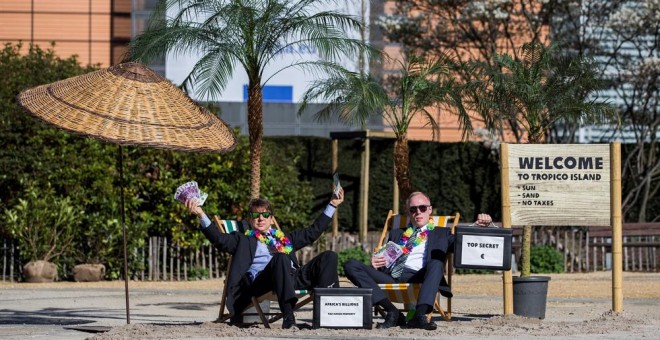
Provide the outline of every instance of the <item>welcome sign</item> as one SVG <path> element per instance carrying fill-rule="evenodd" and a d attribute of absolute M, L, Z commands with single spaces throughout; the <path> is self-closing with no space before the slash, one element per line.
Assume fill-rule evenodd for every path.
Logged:
<path fill-rule="evenodd" d="M 557 144 L 553 145 L 531 144 L 508 144 L 509 195 L 512 225 L 543 225 L 572 226 L 597 225 L 606 226 L 610 225 L 610 149 L 608 144 Z"/>

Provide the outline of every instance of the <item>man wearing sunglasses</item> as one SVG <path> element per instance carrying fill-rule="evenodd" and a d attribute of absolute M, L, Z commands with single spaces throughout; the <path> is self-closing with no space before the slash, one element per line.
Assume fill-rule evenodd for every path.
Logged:
<path fill-rule="evenodd" d="M 241 323 L 240 313 L 250 304 L 252 296 L 260 296 L 270 291 L 277 295 L 279 306 L 283 314 L 282 329 L 305 326 L 296 324 L 293 309 L 297 301 L 295 289 L 311 289 L 316 287 L 329 288 L 339 288 L 337 269 L 338 260 L 337 254 L 331 251 L 321 253 L 304 265 L 300 267 L 294 252 L 309 245 L 319 238 L 328 227 L 337 207 L 343 202 L 344 192 L 341 188 L 332 198 L 322 214 L 307 228 L 286 232 L 280 231 L 272 226 L 274 220 L 273 209 L 269 201 L 262 199 L 252 199 L 248 205 L 247 220 L 251 229 L 243 233 L 222 234 L 197 203 L 196 199 L 190 199 L 185 204 L 188 210 L 200 218 L 201 230 L 208 239 L 219 249 L 232 255 L 232 265 L 227 279 L 228 283 L 227 307 L 233 324 Z"/>
<path fill-rule="evenodd" d="M 427 321 L 426 314 L 432 311 L 436 294 L 438 290 L 445 296 L 451 296 L 450 290 L 444 278 L 444 263 L 448 252 L 453 250 L 454 237 L 451 233 L 451 228 L 436 227 L 429 222 L 432 209 L 429 197 L 421 192 L 414 192 L 408 198 L 406 204 L 410 222 L 406 229 L 391 230 L 388 240 L 398 244 L 402 247 L 403 253 L 387 267 L 385 256 L 372 255 L 371 267 L 355 260 L 350 260 L 344 264 L 344 270 L 348 279 L 357 286 L 363 288 L 372 288 L 372 301 L 374 305 L 379 305 L 387 312 L 384 322 L 378 325 L 377 328 L 388 328 L 396 326 L 404 326 L 429 330 L 436 330 L 437 324 Z M 404 317 L 378 286 L 379 283 L 422 283 L 418 296 L 415 316 L 406 323 Z M 488 214 L 479 214 L 478 219 L 475 223 L 482 226 L 488 226 L 492 220 Z"/>

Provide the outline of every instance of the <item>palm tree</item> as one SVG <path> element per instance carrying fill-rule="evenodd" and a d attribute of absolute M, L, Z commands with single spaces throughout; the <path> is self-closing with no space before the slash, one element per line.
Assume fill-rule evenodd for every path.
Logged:
<path fill-rule="evenodd" d="M 317 113 L 317 119 L 326 120 L 334 116 L 351 125 L 364 126 L 371 115 L 381 115 L 396 137 L 394 156 L 395 177 L 402 197 L 406 197 L 413 191 L 409 174 L 409 153 L 407 132 L 411 122 L 417 117 L 421 117 L 432 129 L 434 136 L 440 129 L 434 117 L 434 112 L 439 112 L 445 104 L 455 107 L 459 114 L 464 135 L 472 131 L 468 115 L 463 108 L 459 92 L 449 70 L 450 60 L 442 55 L 428 61 L 417 55 L 411 55 L 407 62 L 399 62 L 400 68 L 399 74 L 380 81 L 368 74 L 347 71 L 339 68 L 328 78 L 315 82 L 304 94 L 299 112 L 303 112 L 308 102 L 317 101 L 329 103 L 324 109 Z"/>
<path fill-rule="evenodd" d="M 475 69 L 482 73 L 474 79 L 484 79 L 471 84 L 469 93 L 468 105 L 482 117 L 490 129 L 501 134 L 508 127 L 514 134 L 519 143 L 526 137 L 529 144 L 544 143 L 550 129 L 560 122 L 575 123 L 598 123 L 614 115 L 614 109 L 604 101 L 594 96 L 603 84 L 599 80 L 596 65 L 592 60 L 584 57 L 559 55 L 556 45 L 548 47 L 537 41 L 522 45 L 520 60 L 507 54 L 499 54 L 494 57 L 494 67 L 485 67 L 480 63 Z M 531 225 L 525 225 L 523 229 L 521 264 L 521 277 L 530 277 Z"/>
<path fill-rule="evenodd" d="M 348 37 L 348 32 L 359 32 L 362 26 L 359 19 L 334 11 L 319 11 L 320 6 L 328 4 L 332 0 L 211 0 L 207 1 L 191 0 L 162 0 L 152 16 L 149 28 L 130 43 L 129 59 L 146 62 L 170 53 L 175 55 L 198 54 L 202 56 L 181 85 L 184 89 L 195 89 L 199 94 L 211 97 L 220 94 L 238 67 L 242 67 L 248 78 L 248 119 L 251 165 L 250 197 L 258 197 L 260 192 L 260 177 L 263 125 L 262 121 L 263 111 L 262 103 L 263 87 L 275 74 L 292 67 L 306 67 L 318 71 L 342 58 L 356 60 L 366 52 L 368 56 L 374 52 L 362 41 Z M 303 60 L 286 65 L 269 75 L 264 74 L 267 67 L 277 66 L 277 58 L 285 51 L 307 49 L 317 50 L 321 61 L 307 61 Z M 178 12 L 173 18 L 167 17 L 167 13 Z"/>
<path fill-rule="evenodd" d="M 481 73 L 476 79 L 484 79 L 472 83 L 471 88 L 478 90 L 469 92 L 472 106 L 492 129 L 501 133 L 507 128 L 514 132 L 518 143 L 523 142 L 526 135 L 529 144 L 544 143 L 549 132 L 557 123 L 564 122 L 577 124 L 602 121 L 613 113 L 612 109 L 606 102 L 591 96 L 604 87 L 598 78 L 597 65 L 587 57 L 559 55 L 557 45 L 545 46 L 539 42 L 525 43 L 521 48 L 521 58 L 515 58 L 508 54 L 497 54 L 494 58 L 494 66 L 480 69 Z"/>

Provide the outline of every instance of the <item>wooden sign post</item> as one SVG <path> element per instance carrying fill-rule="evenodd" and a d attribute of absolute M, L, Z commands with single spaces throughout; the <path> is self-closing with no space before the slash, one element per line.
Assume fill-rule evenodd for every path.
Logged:
<path fill-rule="evenodd" d="M 621 277 L 622 273 L 621 256 L 622 245 L 620 143 L 608 144 L 503 144 L 501 151 L 502 214 L 504 227 L 509 228 L 513 225 L 574 226 L 612 226 L 613 284 L 613 311 L 618 312 L 622 311 Z M 511 271 L 503 274 L 504 292 L 504 314 L 513 314 L 513 293 Z"/>

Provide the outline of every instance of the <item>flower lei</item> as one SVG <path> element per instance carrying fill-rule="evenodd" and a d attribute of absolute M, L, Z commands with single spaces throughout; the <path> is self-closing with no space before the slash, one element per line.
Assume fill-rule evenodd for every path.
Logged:
<path fill-rule="evenodd" d="M 435 227 L 432 221 L 429 221 L 426 227 L 427 229 L 421 232 L 417 235 L 415 239 L 410 242 L 408 242 L 412 234 L 414 229 L 412 224 L 408 224 L 408 226 L 406 230 L 403 234 L 398 244 L 402 247 L 403 254 L 409 254 L 413 248 L 422 243 L 426 241 L 429 231 L 433 230 Z"/>
<path fill-rule="evenodd" d="M 254 229 L 246 230 L 245 235 L 249 237 L 252 236 L 256 237 L 259 241 L 275 249 L 281 253 L 289 254 L 293 249 L 291 242 L 285 235 L 281 230 L 274 229 L 270 228 L 268 232 L 264 233 L 258 231 Z"/>

